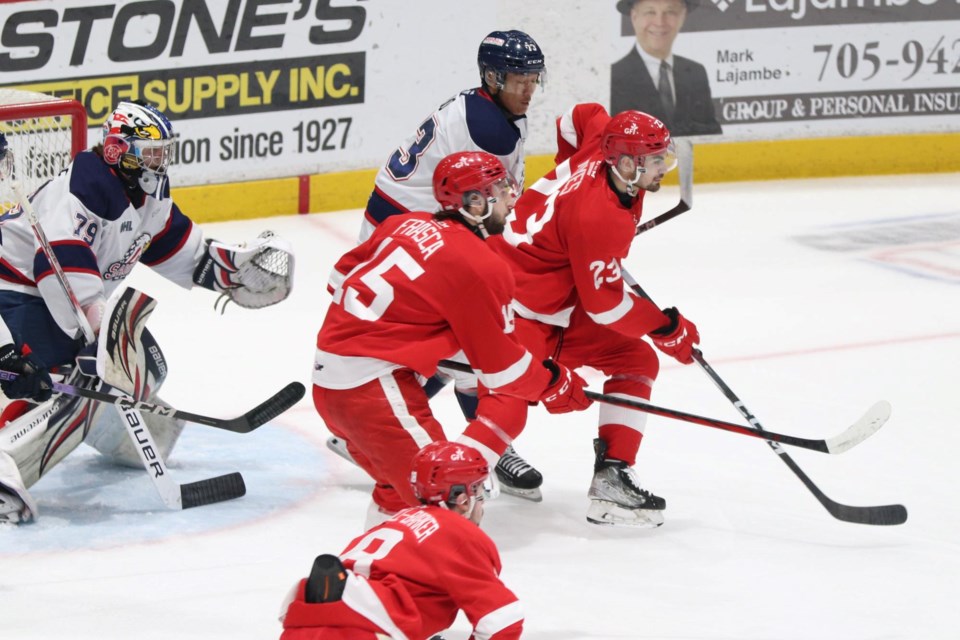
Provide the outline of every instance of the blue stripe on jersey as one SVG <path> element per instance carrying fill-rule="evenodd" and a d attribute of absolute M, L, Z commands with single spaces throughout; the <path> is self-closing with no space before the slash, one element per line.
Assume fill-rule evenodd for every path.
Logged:
<path fill-rule="evenodd" d="M 81 201 L 86 208 L 105 220 L 113 221 L 119 219 L 130 203 L 121 180 L 97 154 L 91 151 L 85 151 L 78 154 L 74 160 L 70 183 L 70 192 Z"/>
<path fill-rule="evenodd" d="M 520 140 L 521 134 L 519 129 L 509 120 L 507 115 L 499 106 L 483 93 L 479 91 L 464 93 L 464 102 L 466 114 L 466 122 L 472 140 L 483 150 L 498 156 L 507 156 L 515 150 Z"/>
<path fill-rule="evenodd" d="M 178 206 L 173 203 L 170 216 L 165 227 L 151 242 L 148 248 L 140 257 L 140 262 L 149 266 L 158 264 L 166 260 L 178 252 L 183 246 L 189 237 L 192 227 L 192 222 L 180 210 Z"/>
<path fill-rule="evenodd" d="M 30 280 L 0 257 L 0 279 L 22 285 L 34 287 L 35 283 Z"/>
<path fill-rule="evenodd" d="M 407 210 L 385 196 L 380 190 L 375 188 L 370 197 L 367 204 L 366 211 L 367 216 L 378 225 L 389 217 L 401 213 L 407 213 Z"/>
<path fill-rule="evenodd" d="M 66 241 L 59 241 L 51 243 L 51 247 L 56 258 L 65 272 L 72 272 L 87 273 L 101 278 L 96 256 L 87 244 L 78 240 L 70 240 Z M 53 270 L 43 250 L 38 250 L 34 258 L 34 277 L 38 283 L 44 278 L 53 274 Z"/>

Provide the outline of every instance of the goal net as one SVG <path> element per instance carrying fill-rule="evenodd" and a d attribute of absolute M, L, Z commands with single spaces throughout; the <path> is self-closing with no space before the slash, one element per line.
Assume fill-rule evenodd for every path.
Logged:
<path fill-rule="evenodd" d="M 86 114 L 82 105 L 74 100 L 62 99 L 39 93 L 14 89 L 0 88 L 0 192 L 0 215 L 17 205 L 17 199 L 13 192 L 12 181 L 19 181 L 25 193 L 30 194 L 68 165 L 74 155 L 86 148 L 87 126 Z"/>

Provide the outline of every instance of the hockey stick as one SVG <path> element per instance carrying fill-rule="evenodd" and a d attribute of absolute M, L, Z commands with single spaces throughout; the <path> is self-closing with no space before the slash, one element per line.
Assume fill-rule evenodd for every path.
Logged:
<path fill-rule="evenodd" d="M 115 404 L 116 409 L 144 467 L 165 505 L 171 508 L 184 509 L 242 497 L 246 491 L 242 476 L 236 472 L 181 485 L 171 478 L 166 465 L 156 445 L 137 408 Z M 36 237 L 64 293 L 71 303 L 74 314 L 83 333 L 86 345 L 95 342 L 95 335 L 44 233 L 32 204 L 23 191 L 21 185 L 15 182 L 12 187 L 21 207 L 26 214 Z"/>
<path fill-rule="evenodd" d="M 775 441 L 780 443 L 829 454 L 837 454 L 842 453 L 856 446 L 868 438 L 881 428 L 889 418 L 891 410 L 889 403 L 882 401 L 876 403 L 859 419 L 840 434 L 828 439 L 811 439 L 765 431 L 761 433 L 754 429 L 733 423 L 658 406 L 639 400 L 585 390 L 585 395 L 594 401 L 628 408 L 660 416 L 718 429 L 751 437 Z M 465 372 L 471 372 L 469 365 L 443 359 L 438 365 L 443 368 Z"/>
<path fill-rule="evenodd" d="M 693 144 L 687 139 L 676 139 L 680 192 L 680 200 L 676 206 L 664 213 L 644 223 L 639 224 L 636 229 L 635 236 L 643 233 L 691 209 L 692 205 L 693 159 Z"/>
<path fill-rule="evenodd" d="M 903 505 L 897 504 L 874 506 L 852 506 L 839 503 L 826 496 L 774 439 L 768 437 L 768 433 L 744 403 L 708 364 L 700 351 L 695 349 L 693 353 L 693 358 L 701 368 L 712 380 L 725 396 L 778 456 L 786 464 L 832 516 L 839 520 L 854 523 L 873 525 L 895 525 L 904 523 L 907 519 L 907 510 Z M 624 280 L 637 295 L 653 301 L 625 269 L 621 269 L 621 274 Z"/>
<path fill-rule="evenodd" d="M 72 289 L 59 262 L 54 254 L 51 246 L 40 224 L 36 213 L 29 199 L 24 192 L 19 182 L 13 182 L 11 186 L 22 208 L 26 215 L 34 234 L 44 253 L 64 294 L 73 306 L 78 323 L 83 335 L 85 344 L 92 344 L 95 340 L 95 334 L 80 306 L 78 299 Z"/>
<path fill-rule="evenodd" d="M 126 396 L 119 396 L 62 383 L 54 382 L 52 386 L 53 391 L 64 394 L 82 397 L 113 405 L 128 406 L 137 410 L 171 418 L 179 419 L 236 433 L 244 434 L 255 430 L 295 405 L 305 394 L 305 386 L 299 382 L 291 382 L 262 403 L 238 417 L 227 419 L 207 416 L 174 409 L 163 404 L 138 401 Z M 18 374 L 0 369 L 0 380 L 15 380 Z"/>

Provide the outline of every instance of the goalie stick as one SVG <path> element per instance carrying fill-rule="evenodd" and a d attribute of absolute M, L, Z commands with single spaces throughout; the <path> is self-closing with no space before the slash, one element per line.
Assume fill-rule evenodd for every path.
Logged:
<path fill-rule="evenodd" d="M 770 447 L 801 481 L 804 485 L 833 517 L 842 521 L 861 524 L 885 526 L 903 524 L 907 519 L 907 509 L 902 505 L 896 504 L 873 506 L 852 506 L 839 503 L 826 496 L 779 444 L 773 439 L 766 437 L 767 432 L 756 417 L 743 402 L 709 365 L 699 350 L 694 349 L 692 357 L 738 411 Z M 638 295 L 653 301 L 625 269 L 621 269 L 621 274 L 626 284 Z"/>
<path fill-rule="evenodd" d="M 788 445 L 829 454 L 839 454 L 853 448 L 878 431 L 888 421 L 891 411 L 890 404 L 885 401 L 877 402 L 861 417 L 840 434 L 828 439 L 811 439 L 766 431 L 760 432 L 754 429 L 733 423 L 654 405 L 646 402 L 624 397 L 585 390 L 585 395 L 594 401 L 628 408 L 664 417 L 671 418 L 756 438 L 771 440 Z M 443 368 L 465 372 L 471 372 L 469 365 L 443 359 L 438 365 Z"/>
<path fill-rule="evenodd" d="M 190 483 L 179 484 L 170 476 L 165 462 L 138 410 L 134 407 L 115 404 L 116 409 L 144 467 L 165 505 L 170 508 L 183 509 L 200 506 L 242 497 L 247 492 L 241 473 L 235 472 Z M 92 344 L 95 340 L 95 334 L 80 305 L 46 237 L 32 204 L 19 183 L 14 181 L 12 188 L 21 206 L 61 288 L 71 304 L 75 316 L 83 334 L 85 344 Z"/>
<path fill-rule="evenodd" d="M 175 409 L 164 404 L 138 401 L 126 396 L 120 396 L 63 383 L 54 382 L 52 386 L 53 391 L 64 394 L 78 396 L 109 404 L 124 406 L 158 415 L 187 421 L 236 433 L 244 434 L 255 430 L 295 405 L 305 394 L 305 386 L 299 382 L 291 382 L 260 404 L 240 416 L 233 418 L 217 418 Z M 17 378 L 18 374 L 0 369 L 0 379 L 13 380 Z"/>

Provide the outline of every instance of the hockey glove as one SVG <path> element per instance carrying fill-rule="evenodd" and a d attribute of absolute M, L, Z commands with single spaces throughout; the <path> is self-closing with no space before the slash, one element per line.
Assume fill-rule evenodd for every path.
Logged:
<path fill-rule="evenodd" d="M 17 351 L 16 347 L 11 343 L 0 347 L 0 369 L 18 374 L 17 378 L 13 380 L 0 380 L 0 387 L 5 395 L 10 399 L 17 399 L 26 398 L 38 402 L 47 401 L 52 395 L 52 381 L 47 370 L 41 367 L 29 356 L 30 352 L 29 348 L 25 346 L 22 353 Z"/>
<path fill-rule="evenodd" d="M 582 410 L 590 406 L 593 402 L 585 394 L 584 389 L 586 382 L 576 373 L 572 371 L 562 364 L 552 360 L 544 360 L 543 364 L 552 374 L 550 383 L 542 395 L 540 399 L 547 411 L 554 414 Z"/>
<path fill-rule="evenodd" d="M 213 240 L 207 240 L 207 252 L 201 257 L 193 275 L 193 280 L 195 284 L 221 293 L 240 306 L 251 309 L 266 307 L 284 300 L 292 291 L 294 264 L 294 257 L 290 243 L 269 231 L 265 231 L 252 242 L 238 245 L 229 245 Z"/>
<path fill-rule="evenodd" d="M 671 321 L 666 325 L 649 333 L 649 337 L 657 348 L 664 353 L 674 358 L 682 364 L 691 364 L 694 345 L 699 343 L 699 334 L 695 325 L 680 314 L 678 310 L 672 307 L 662 311 Z"/>

